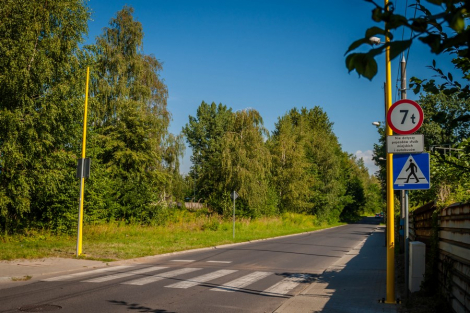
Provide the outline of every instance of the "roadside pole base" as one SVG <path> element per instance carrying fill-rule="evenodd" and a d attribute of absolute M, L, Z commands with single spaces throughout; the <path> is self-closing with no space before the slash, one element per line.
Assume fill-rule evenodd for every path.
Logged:
<path fill-rule="evenodd" d="M 386 301 L 385 298 L 380 299 L 378 301 L 379 303 L 390 304 L 400 304 L 401 302 L 402 301 L 398 298 L 394 301 Z"/>

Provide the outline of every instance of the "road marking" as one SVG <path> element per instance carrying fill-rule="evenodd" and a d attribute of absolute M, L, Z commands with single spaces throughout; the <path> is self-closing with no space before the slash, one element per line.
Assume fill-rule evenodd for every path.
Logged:
<path fill-rule="evenodd" d="M 230 292 L 237 291 L 251 284 L 268 276 L 272 274 L 271 272 L 254 272 L 234 280 L 215 288 L 213 288 L 210 290 L 219 291 Z"/>
<path fill-rule="evenodd" d="M 260 294 L 265 295 L 269 295 L 273 296 L 280 295 L 284 295 L 288 293 L 297 286 L 301 283 L 303 283 L 307 281 L 307 280 L 310 276 L 306 274 L 294 274 L 294 275 L 286 278 L 282 280 L 276 284 L 265 290 Z"/>
<path fill-rule="evenodd" d="M 139 270 L 131 271 L 123 273 L 113 274 L 92 279 L 81 281 L 84 282 L 98 283 L 112 280 L 131 276 L 136 275 L 142 274 L 167 268 L 168 267 L 151 267 L 142 269 Z"/>
<path fill-rule="evenodd" d="M 206 262 L 213 263 L 232 263 L 232 261 L 208 261 Z"/>
<path fill-rule="evenodd" d="M 183 268 L 181 269 L 175 270 L 168 272 L 162 273 L 155 275 L 142 278 L 126 282 L 121 283 L 123 284 L 136 285 L 143 285 L 162 280 L 167 278 L 171 278 L 180 275 L 188 273 L 199 270 L 201 270 L 201 268 Z"/>
<path fill-rule="evenodd" d="M 60 281 L 68 279 L 72 279 L 77 277 L 90 275 L 111 271 L 116 271 L 121 269 L 133 267 L 134 266 L 114 266 L 116 267 L 111 267 L 103 268 L 91 271 L 78 273 L 66 275 L 59 276 L 51 278 L 44 279 L 41 281 Z"/>
<path fill-rule="evenodd" d="M 171 260 L 169 261 L 178 262 L 193 262 L 196 260 Z"/>
<path fill-rule="evenodd" d="M 200 284 L 232 273 L 237 272 L 237 270 L 220 270 L 210 273 L 185 281 L 180 282 L 166 286 L 164 287 L 173 288 L 179 288 L 184 289 L 192 287 Z"/>

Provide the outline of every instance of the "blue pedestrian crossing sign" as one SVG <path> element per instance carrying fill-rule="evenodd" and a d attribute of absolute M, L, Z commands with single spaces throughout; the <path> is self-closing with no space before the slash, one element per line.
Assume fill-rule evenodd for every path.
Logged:
<path fill-rule="evenodd" d="M 393 190 L 409 190 L 430 189 L 430 168 L 429 153 L 422 153 L 420 154 L 395 154 L 393 157 Z"/>

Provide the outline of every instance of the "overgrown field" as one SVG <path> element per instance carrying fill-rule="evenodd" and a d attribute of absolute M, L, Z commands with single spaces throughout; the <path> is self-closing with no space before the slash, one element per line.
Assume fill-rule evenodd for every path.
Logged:
<path fill-rule="evenodd" d="M 316 230 L 333 226 L 341 225 L 341 223 L 328 224 L 318 222 L 315 216 L 291 213 L 286 213 L 279 217 L 267 217 L 256 219 L 245 218 L 236 220 L 235 229 L 235 239 L 233 239 L 232 220 L 222 220 L 217 214 L 210 216 L 178 211 L 166 225 L 154 226 L 144 226 L 136 224 L 126 224 L 122 222 L 115 222 L 97 225 L 85 225 L 83 229 L 83 248 L 84 258 L 108 261 L 140 257 L 198 248 L 273 237 Z M 4 236 L 0 238 L 0 260 L 7 260 L 23 258 L 29 259 L 48 257 L 75 257 L 76 241 L 76 234 L 54 234 L 46 230 L 28 231 L 21 235 Z"/>

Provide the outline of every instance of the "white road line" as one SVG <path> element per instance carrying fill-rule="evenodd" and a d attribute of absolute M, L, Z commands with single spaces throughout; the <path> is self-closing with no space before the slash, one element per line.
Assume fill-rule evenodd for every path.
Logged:
<path fill-rule="evenodd" d="M 208 281 L 213 280 L 220 277 L 236 272 L 238 270 L 219 270 L 217 271 L 193 278 L 189 280 L 180 282 L 166 286 L 164 287 L 173 288 L 179 288 L 184 289 L 195 286 Z"/>
<path fill-rule="evenodd" d="M 91 279 L 83 281 L 81 282 L 86 282 L 97 283 L 104 282 L 112 280 L 131 276 L 136 275 L 142 274 L 167 268 L 168 267 L 148 267 L 150 268 L 146 268 L 138 270 L 121 273 L 113 274 L 96 278 Z"/>
<path fill-rule="evenodd" d="M 206 262 L 213 263 L 232 263 L 232 261 L 208 261 Z"/>
<path fill-rule="evenodd" d="M 121 283 L 123 284 L 136 285 L 143 285 L 162 280 L 166 278 L 170 278 L 187 273 L 188 273 L 202 269 L 200 268 L 183 268 L 181 269 L 175 270 L 168 272 L 158 274 L 126 282 Z"/>
<path fill-rule="evenodd" d="M 259 272 L 257 271 L 244 276 L 234 280 L 215 288 L 210 289 L 216 291 L 220 291 L 231 292 L 236 291 L 247 286 L 272 274 L 271 272 Z"/>
<path fill-rule="evenodd" d="M 260 294 L 265 295 L 274 295 L 272 296 L 280 295 L 284 295 L 288 293 L 298 285 L 301 283 L 305 282 L 308 277 L 308 275 L 300 274 L 301 275 L 297 275 L 285 278 L 276 284 L 265 290 Z"/>
<path fill-rule="evenodd" d="M 44 281 L 60 281 L 64 280 L 71 279 L 82 276 L 86 276 L 100 273 L 112 271 L 116 271 L 121 269 L 133 267 L 134 266 L 114 266 L 116 267 L 111 267 L 103 268 L 91 271 L 72 274 L 59 276 L 45 279 L 41 280 Z"/>

